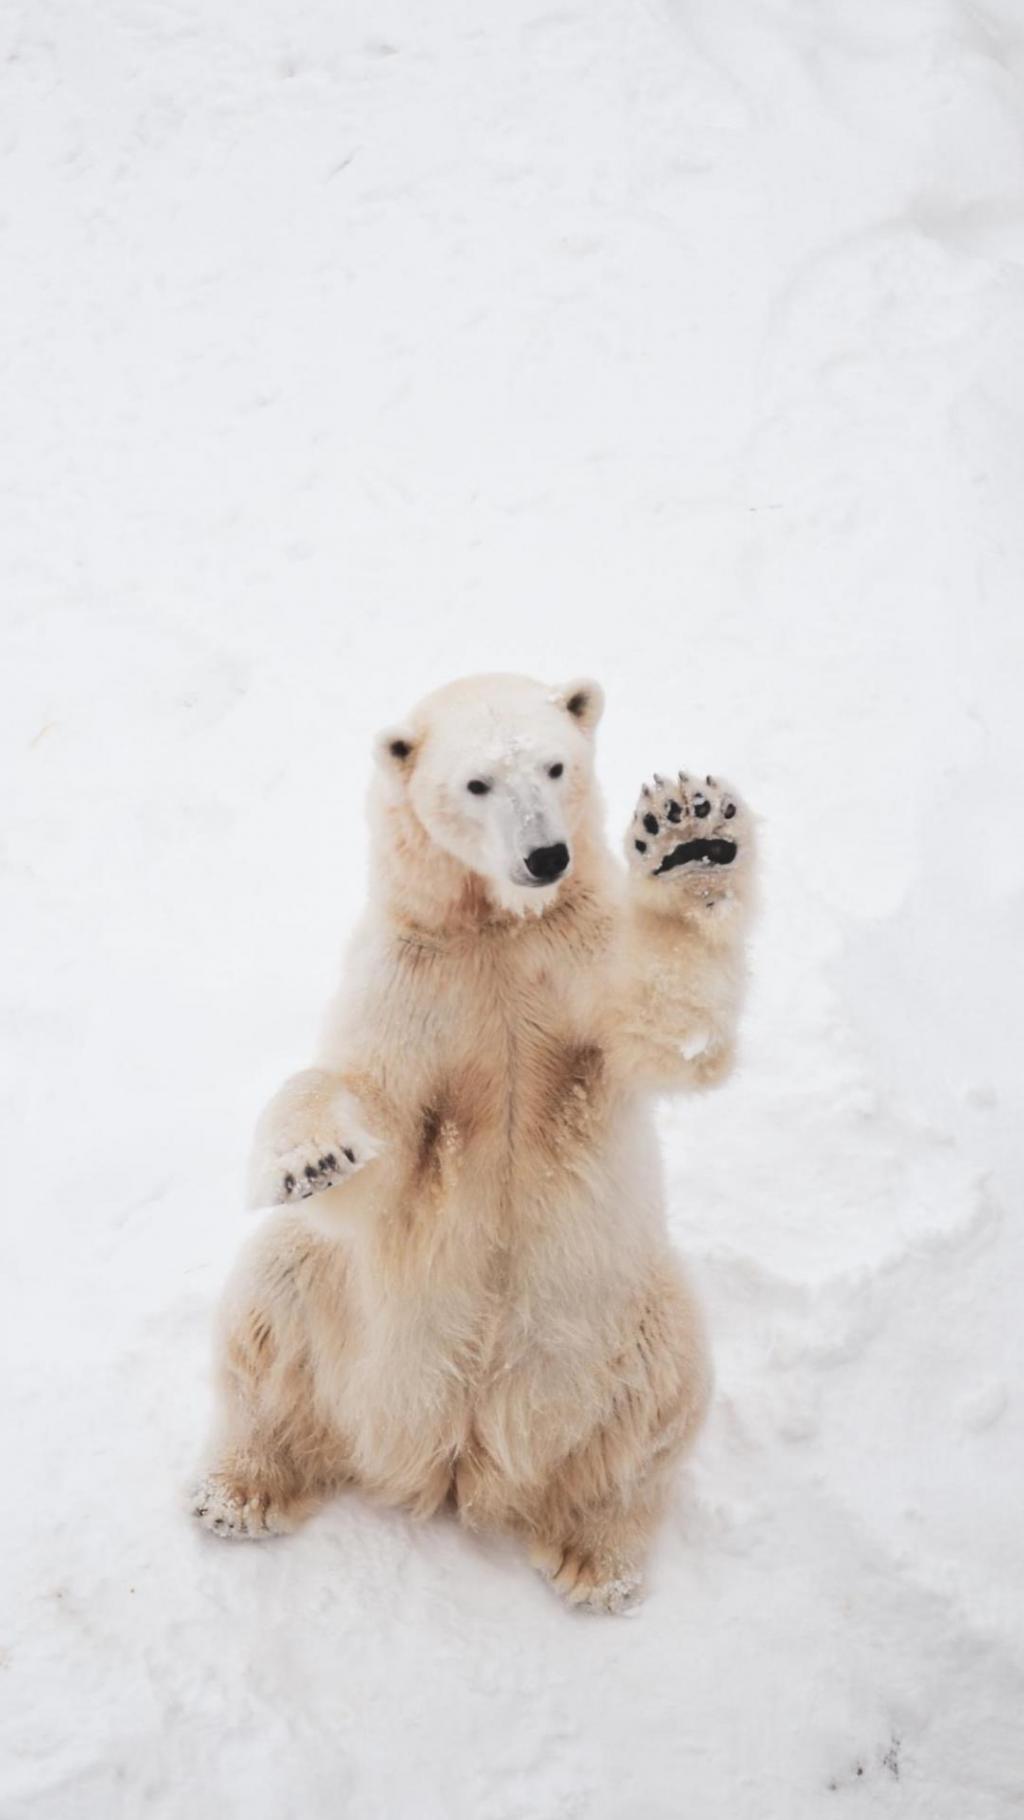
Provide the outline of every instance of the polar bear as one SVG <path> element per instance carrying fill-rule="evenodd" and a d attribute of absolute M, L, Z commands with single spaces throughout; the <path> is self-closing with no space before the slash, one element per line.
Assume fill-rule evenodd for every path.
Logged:
<path fill-rule="evenodd" d="M 259 1120 L 252 1169 L 254 1203 L 284 1203 L 245 1250 L 224 1298 L 218 1343 L 219 1431 L 192 1509 L 213 1533 L 247 1538 L 289 1530 L 321 1499 L 346 1483 L 425 1515 L 449 1500 L 466 1524 L 496 1527 L 522 1537 L 532 1561 L 570 1603 L 615 1611 L 632 1600 L 674 1463 L 695 1435 L 709 1402 L 710 1368 L 701 1315 L 667 1235 L 650 1097 L 659 1090 L 710 1085 L 729 1069 L 743 988 L 753 863 L 750 821 L 737 792 L 711 776 L 686 774 L 645 783 L 627 839 L 625 872 L 606 847 L 592 756 L 603 691 L 589 679 L 558 688 L 504 674 L 466 679 L 436 691 L 379 740 L 370 811 L 373 862 L 370 903 L 324 1029 L 317 1065 L 288 1081 Z"/>

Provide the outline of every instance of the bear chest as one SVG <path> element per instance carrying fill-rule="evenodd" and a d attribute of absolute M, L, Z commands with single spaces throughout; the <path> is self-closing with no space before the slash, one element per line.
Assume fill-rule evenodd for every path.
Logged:
<path fill-rule="evenodd" d="M 599 1142 L 612 1088 L 601 1026 L 604 1003 L 600 980 L 542 964 L 479 966 L 470 977 L 436 978 L 439 994 L 422 1026 L 429 1033 L 409 1084 L 414 1173 L 421 1182 L 439 1185 L 474 1166 L 550 1177 L 552 1170 L 578 1163 L 580 1151 Z"/>

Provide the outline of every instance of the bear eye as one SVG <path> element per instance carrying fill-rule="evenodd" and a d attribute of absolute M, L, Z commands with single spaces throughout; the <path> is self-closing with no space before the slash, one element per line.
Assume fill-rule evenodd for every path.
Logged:
<path fill-rule="evenodd" d="M 491 787 L 486 781 L 479 779 L 473 779 L 468 782 L 467 787 L 468 791 L 477 795 L 482 795 L 488 793 Z"/>
<path fill-rule="evenodd" d="M 549 767 L 548 774 L 550 778 L 558 778 L 562 776 L 564 770 L 564 766 L 562 762 L 556 762 Z"/>

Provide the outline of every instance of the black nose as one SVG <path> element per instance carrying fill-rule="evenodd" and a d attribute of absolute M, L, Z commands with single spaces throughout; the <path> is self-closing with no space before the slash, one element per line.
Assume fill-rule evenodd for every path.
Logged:
<path fill-rule="evenodd" d="M 569 861 L 569 849 L 563 842 L 557 844 L 532 850 L 526 857 L 525 864 L 532 877 L 543 882 L 549 882 L 559 877 L 567 868 Z"/>

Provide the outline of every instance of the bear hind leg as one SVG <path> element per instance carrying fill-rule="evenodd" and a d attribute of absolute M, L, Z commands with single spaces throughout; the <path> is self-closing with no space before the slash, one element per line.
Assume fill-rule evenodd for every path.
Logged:
<path fill-rule="evenodd" d="M 710 1373 L 699 1318 L 685 1286 L 678 1278 L 661 1297 L 653 1297 L 637 1326 L 633 1342 L 618 1362 L 621 1389 L 612 1407 L 584 1444 L 564 1458 L 529 1517 L 527 1538 L 530 1561 L 569 1603 L 607 1612 L 623 1611 L 638 1600 L 650 1540 L 668 1499 L 675 1464 L 691 1444 L 705 1416 L 710 1392 Z"/>
<path fill-rule="evenodd" d="M 220 1422 L 213 1464 L 193 1489 L 191 1513 L 204 1528 L 222 1537 L 257 1538 L 291 1532 L 347 1475 L 343 1446 L 320 1414 L 315 1391 L 306 1313 L 297 1284 L 304 1259 L 286 1256 L 269 1259 L 271 1266 L 245 1276 L 235 1285 L 226 1314 L 219 1359 Z"/>

